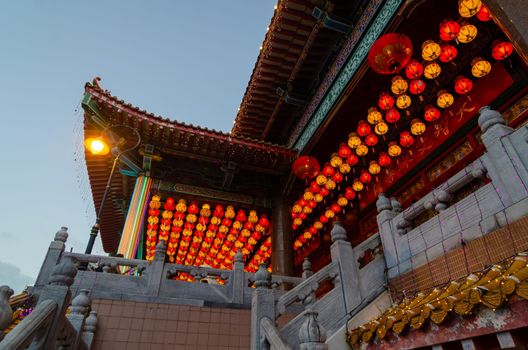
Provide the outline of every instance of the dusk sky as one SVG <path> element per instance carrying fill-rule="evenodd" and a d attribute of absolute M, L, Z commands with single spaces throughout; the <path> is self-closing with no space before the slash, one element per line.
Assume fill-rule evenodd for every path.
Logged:
<path fill-rule="evenodd" d="M 68 249 L 83 253 L 95 216 L 84 163 L 75 154 L 82 140 L 79 125 L 82 114 L 79 105 L 85 82 L 101 76 L 101 86 L 136 106 L 162 116 L 223 131 L 230 131 L 259 52 L 277 0 L 141 1 L 34 1 L 4 1 L 0 6 L 0 71 L 1 129 L 0 218 L 0 285 L 6 284 L 18 291 L 35 279 L 50 241 L 61 225 L 69 228 Z M 98 237 L 94 254 L 103 253 Z"/>

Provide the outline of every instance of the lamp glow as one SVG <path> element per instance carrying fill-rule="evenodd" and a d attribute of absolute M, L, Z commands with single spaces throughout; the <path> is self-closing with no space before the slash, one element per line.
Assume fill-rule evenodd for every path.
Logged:
<path fill-rule="evenodd" d="M 110 148 L 109 147 L 100 137 L 95 137 L 97 138 L 89 138 L 85 140 L 84 145 L 85 143 L 85 148 L 89 151 L 94 155 L 105 155 L 109 153 L 110 152 Z"/>

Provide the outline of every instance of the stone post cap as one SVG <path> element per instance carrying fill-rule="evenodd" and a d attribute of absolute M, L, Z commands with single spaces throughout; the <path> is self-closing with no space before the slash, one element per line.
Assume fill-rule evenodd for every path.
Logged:
<path fill-rule="evenodd" d="M 88 310 L 91 305 L 91 300 L 89 296 L 89 290 L 85 289 L 81 289 L 76 297 L 72 300 L 71 311 L 72 314 L 79 314 L 86 315 L 88 312 Z"/>
<path fill-rule="evenodd" d="M 160 240 L 156 246 L 155 251 L 155 260 L 165 260 L 166 249 L 166 245 L 164 240 Z"/>
<path fill-rule="evenodd" d="M 391 210 L 392 208 L 391 201 L 386 197 L 384 193 L 380 193 L 376 202 L 376 205 L 378 213 L 379 213 L 385 210 Z"/>
<path fill-rule="evenodd" d="M 94 333 L 96 330 L 97 325 L 98 321 L 97 314 L 95 311 L 91 311 L 86 319 L 83 327 L 83 331 Z"/>
<path fill-rule="evenodd" d="M 308 257 L 305 257 L 303 262 L 302 265 L 303 272 L 311 272 L 312 270 L 312 265 Z"/>
<path fill-rule="evenodd" d="M 393 211 L 398 213 L 402 211 L 403 209 L 403 208 L 401 204 L 395 197 L 391 197 L 390 200 L 391 206 Z"/>
<path fill-rule="evenodd" d="M 59 241 L 64 243 L 67 241 L 68 235 L 68 231 L 67 233 L 68 228 L 64 226 L 62 226 L 61 229 L 56 232 L 54 239 L 54 241 Z"/>
<path fill-rule="evenodd" d="M 311 309 L 308 309 L 302 313 L 305 319 L 299 330 L 299 339 L 301 344 L 324 344 L 326 340 L 326 332 L 323 327 L 318 324 L 317 320 L 318 312 Z"/>
<path fill-rule="evenodd" d="M 244 263 L 244 255 L 243 255 L 241 250 L 239 249 L 238 249 L 234 256 L 234 262 L 237 263 Z"/>
<path fill-rule="evenodd" d="M 71 286 L 77 273 L 77 269 L 73 262 L 73 258 L 69 256 L 66 256 L 61 259 L 60 263 L 56 265 L 53 269 L 49 280 L 49 284 L 52 285 Z"/>
<path fill-rule="evenodd" d="M 501 124 L 502 125 L 507 125 L 503 117 L 500 112 L 493 110 L 488 106 L 483 106 L 485 107 L 480 108 L 479 112 L 478 123 L 483 133 L 484 133 L 491 127 L 495 125 Z"/>
<path fill-rule="evenodd" d="M 347 233 L 339 221 L 335 221 L 333 224 L 333 227 L 331 231 L 331 240 L 332 242 L 341 241 L 346 241 L 347 237 Z"/>
<path fill-rule="evenodd" d="M 255 274 L 255 284 L 257 288 L 269 288 L 271 284 L 271 275 L 267 269 L 265 264 L 261 264 L 258 270 Z"/>

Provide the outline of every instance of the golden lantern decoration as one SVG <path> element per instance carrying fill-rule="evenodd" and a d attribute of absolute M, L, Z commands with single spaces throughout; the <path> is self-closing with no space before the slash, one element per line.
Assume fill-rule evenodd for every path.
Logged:
<path fill-rule="evenodd" d="M 421 121 L 422 120 L 416 118 L 411 121 L 411 127 L 410 129 L 412 134 L 417 136 L 422 134 L 425 132 L 426 128 L 426 127 L 425 123 Z"/>
<path fill-rule="evenodd" d="M 379 123 L 382 119 L 382 115 L 378 110 L 378 109 L 374 107 L 370 107 L 372 108 L 369 108 L 367 118 L 368 123 L 375 125 L 375 124 Z"/>
<path fill-rule="evenodd" d="M 325 214 L 324 214 L 327 219 L 330 219 L 334 217 L 335 216 L 335 212 L 329 209 L 325 211 Z"/>
<path fill-rule="evenodd" d="M 431 62 L 424 67 L 424 76 L 428 79 L 434 79 L 439 76 L 441 72 L 441 68 L 439 64 L 435 62 Z"/>
<path fill-rule="evenodd" d="M 313 225 L 315 229 L 316 228 L 318 230 L 322 229 L 323 225 L 320 221 L 316 221 Z"/>
<path fill-rule="evenodd" d="M 422 58 L 427 61 L 432 61 L 436 59 L 440 56 L 441 50 L 441 48 L 439 44 L 432 40 L 426 40 L 422 45 Z"/>
<path fill-rule="evenodd" d="M 461 43 L 468 43 L 475 39 L 478 33 L 477 27 L 474 25 L 467 23 L 463 23 L 457 36 L 457 40 Z"/>
<path fill-rule="evenodd" d="M 344 207 L 348 204 L 348 200 L 343 196 L 344 197 L 339 197 L 337 201 L 337 203 L 340 207 Z"/>
<path fill-rule="evenodd" d="M 441 108 L 446 108 L 450 107 L 453 104 L 454 100 L 454 96 L 445 90 L 443 90 L 437 93 L 437 105 Z"/>
<path fill-rule="evenodd" d="M 343 162 L 342 158 L 336 153 L 333 153 L 330 160 L 330 165 L 335 168 L 338 168 Z"/>
<path fill-rule="evenodd" d="M 349 134 L 348 139 L 348 146 L 353 149 L 357 148 L 362 142 L 359 136 L 354 132 L 353 132 Z"/>
<path fill-rule="evenodd" d="M 459 0 L 458 5 L 459 14 L 463 17 L 466 18 L 472 17 L 472 16 L 476 15 L 481 8 L 482 6 L 482 1 L 480 0 Z"/>
<path fill-rule="evenodd" d="M 352 189 L 357 192 L 359 192 L 363 190 L 364 186 L 362 182 L 358 179 L 357 178 L 353 180 Z"/>
<path fill-rule="evenodd" d="M 302 220 L 300 218 L 296 218 L 293 220 L 293 224 L 297 226 L 300 226 L 302 224 Z"/>
<path fill-rule="evenodd" d="M 362 144 L 356 148 L 356 154 L 361 157 L 366 155 L 368 152 L 368 147 L 366 145 Z"/>
<path fill-rule="evenodd" d="M 307 192 L 304 192 L 303 196 L 304 200 L 309 201 L 313 199 L 313 193 L 309 191 L 305 191 Z"/>
<path fill-rule="evenodd" d="M 395 95 L 399 95 L 404 94 L 408 87 L 408 85 L 407 81 L 400 76 L 396 76 L 392 79 L 391 86 L 391 90 Z"/>
<path fill-rule="evenodd" d="M 325 185 L 326 189 L 331 190 L 335 189 L 336 185 L 336 183 L 332 180 L 328 179 Z"/>
<path fill-rule="evenodd" d="M 387 124 L 382 120 L 376 124 L 374 128 L 375 133 L 379 135 L 383 135 L 386 134 L 389 128 Z"/>
<path fill-rule="evenodd" d="M 348 163 L 344 163 L 339 166 L 339 172 L 342 174 L 347 174 L 351 171 L 351 167 Z"/>
<path fill-rule="evenodd" d="M 374 160 L 369 163 L 369 167 L 368 169 L 370 173 L 370 174 L 375 175 L 379 173 L 381 169 L 381 166 Z"/>
<path fill-rule="evenodd" d="M 401 147 L 395 142 L 393 141 L 389 143 L 387 153 L 392 157 L 396 157 L 400 156 L 402 151 Z"/>
<path fill-rule="evenodd" d="M 303 213 L 306 214 L 310 214 L 312 212 L 312 208 L 311 208 L 307 206 L 303 208 Z"/>
<path fill-rule="evenodd" d="M 490 72 L 492 67 L 491 66 L 490 62 L 486 60 L 481 57 L 476 57 L 478 58 L 473 59 L 471 63 L 471 71 L 473 76 L 477 78 L 480 78 L 485 76 Z"/>
<path fill-rule="evenodd" d="M 292 212 L 295 213 L 300 213 L 302 211 L 302 207 L 300 205 L 296 204 L 292 207 Z"/>
<path fill-rule="evenodd" d="M 411 99 L 408 95 L 404 94 L 401 95 L 397 97 L 396 103 L 397 107 L 401 109 L 405 109 L 409 107 L 411 104 Z"/>
<path fill-rule="evenodd" d="M 316 203 L 320 203 L 323 199 L 324 198 L 320 193 L 316 193 L 314 196 L 314 200 Z"/>
<path fill-rule="evenodd" d="M 321 174 L 320 174 L 316 177 L 316 181 L 319 186 L 321 186 L 325 185 L 327 181 L 327 177 L 325 175 Z"/>

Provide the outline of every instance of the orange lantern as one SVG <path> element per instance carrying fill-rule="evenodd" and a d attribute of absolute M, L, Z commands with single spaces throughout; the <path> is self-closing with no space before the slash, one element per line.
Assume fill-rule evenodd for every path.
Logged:
<path fill-rule="evenodd" d="M 362 170 L 359 178 L 362 183 L 368 183 L 372 180 L 372 176 L 371 175 L 368 171 L 364 170 Z"/>
<path fill-rule="evenodd" d="M 477 27 L 473 25 L 468 23 L 463 23 L 458 34 L 457 38 L 460 43 L 468 43 L 475 39 L 478 33 Z"/>
<path fill-rule="evenodd" d="M 348 174 L 350 172 L 351 168 L 349 164 L 345 162 L 344 163 L 340 165 L 339 170 L 341 174 Z"/>
<path fill-rule="evenodd" d="M 383 110 L 388 110 L 393 107 L 394 103 L 394 98 L 393 100 L 392 96 L 385 92 L 381 94 L 378 101 L 378 106 Z"/>
<path fill-rule="evenodd" d="M 407 81 L 400 76 L 396 76 L 392 79 L 391 86 L 391 90 L 395 95 L 399 95 L 404 93 L 407 89 L 408 85 Z"/>
<path fill-rule="evenodd" d="M 330 160 L 330 165 L 335 168 L 338 168 L 343 162 L 342 158 L 336 153 L 333 153 Z"/>
<path fill-rule="evenodd" d="M 397 107 L 401 109 L 405 109 L 409 107 L 411 104 L 411 99 L 408 95 L 404 94 L 401 95 L 397 97 L 396 103 Z"/>
<path fill-rule="evenodd" d="M 452 45 L 444 44 L 441 49 L 441 53 L 439 57 L 440 61 L 447 63 L 452 61 L 456 58 L 458 53 L 457 49 L 453 46 Z"/>
<path fill-rule="evenodd" d="M 491 70 L 491 66 L 490 62 L 480 57 L 478 57 L 472 60 L 471 64 L 472 68 L 471 69 L 472 75 L 478 78 L 480 78 L 486 76 Z"/>
<path fill-rule="evenodd" d="M 439 64 L 435 62 L 431 62 L 425 66 L 424 69 L 424 76 L 428 79 L 434 79 L 439 76 L 439 75 L 441 72 L 441 68 Z"/>
<path fill-rule="evenodd" d="M 414 135 L 420 135 L 424 133 L 426 129 L 425 123 L 424 123 L 419 119 L 413 119 L 411 122 L 411 133 Z"/>
<path fill-rule="evenodd" d="M 441 39 L 441 40 L 448 41 L 452 40 L 456 38 L 460 30 L 460 26 L 456 21 L 450 20 L 443 20 L 440 25 L 439 35 Z"/>
<path fill-rule="evenodd" d="M 414 139 L 411 134 L 407 131 L 402 131 L 400 134 L 400 142 L 399 142 L 402 147 L 409 147 L 413 145 L 414 143 Z"/>
<path fill-rule="evenodd" d="M 362 120 L 358 123 L 357 132 L 359 136 L 363 137 L 371 133 L 371 128 L 369 124 Z"/>
<path fill-rule="evenodd" d="M 396 109 L 392 108 L 388 110 L 385 117 L 386 121 L 390 123 L 396 123 L 400 118 L 400 114 Z M 377 126 L 376 124 L 376 128 L 379 124 L 379 122 Z"/>
<path fill-rule="evenodd" d="M 357 148 L 362 142 L 358 135 L 355 133 L 353 132 L 349 134 L 348 139 L 348 146 L 353 149 Z"/>
<path fill-rule="evenodd" d="M 292 166 L 292 171 L 296 177 L 305 180 L 311 179 L 317 175 L 320 169 L 320 166 L 318 162 L 314 157 L 308 156 L 302 156 L 297 158 L 294 162 Z"/>
<path fill-rule="evenodd" d="M 368 169 L 370 174 L 374 175 L 378 174 L 381 170 L 381 166 L 375 161 L 374 160 L 369 163 L 369 169 Z"/>
<path fill-rule="evenodd" d="M 371 107 L 368 111 L 367 121 L 371 124 L 375 125 L 376 124 L 382 120 L 382 115 L 375 107 Z"/>
<path fill-rule="evenodd" d="M 489 9 L 486 5 L 482 4 L 481 8 L 480 9 L 477 13 L 477 17 L 480 21 L 485 22 L 486 22 L 492 19 L 491 11 Z"/>
<path fill-rule="evenodd" d="M 330 219 L 334 217 L 335 216 L 335 212 L 329 209 L 325 211 L 325 214 L 324 214 L 327 219 Z"/>
<path fill-rule="evenodd" d="M 505 59 L 510 56 L 513 52 L 513 46 L 511 42 L 497 40 L 493 43 L 492 54 L 493 58 L 500 61 Z"/>
<path fill-rule="evenodd" d="M 327 177 L 325 175 L 321 174 L 316 177 L 316 181 L 319 186 L 321 186 L 325 185 L 327 181 Z"/>
<path fill-rule="evenodd" d="M 339 197 L 337 201 L 337 203 L 340 207 L 344 207 L 348 204 L 348 200 L 343 196 L 344 197 Z"/>
<path fill-rule="evenodd" d="M 387 153 L 383 152 L 380 152 L 379 158 L 378 161 L 379 165 L 385 167 L 391 164 L 391 160 Z"/>
<path fill-rule="evenodd" d="M 322 170 L 322 174 L 327 177 L 331 177 L 335 172 L 335 169 L 327 163 L 325 163 L 325 165 Z"/>
<path fill-rule="evenodd" d="M 359 192 L 363 190 L 364 186 L 362 182 L 358 179 L 356 179 L 353 181 L 352 188 L 353 190 L 357 192 Z"/>
<path fill-rule="evenodd" d="M 388 130 L 388 125 L 383 121 L 379 121 L 381 122 L 377 123 L 374 129 L 375 133 L 379 135 L 384 135 Z"/>
<path fill-rule="evenodd" d="M 375 146 L 378 142 L 378 139 L 376 135 L 374 134 L 370 134 L 365 137 L 365 143 L 366 145 L 371 147 Z"/>
<path fill-rule="evenodd" d="M 407 65 L 406 70 L 406 74 L 407 78 L 412 79 L 416 79 L 420 78 L 423 73 L 423 68 L 422 64 L 415 60 L 413 60 Z"/>
<path fill-rule="evenodd" d="M 421 94 L 425 89 L 426 85 L 421 79 L 417 79 L 412 81 L 411 81 L 409 89 L 412 94 L 417 95 Z"/>
<path fill-rule="evenodd" d="M 478 12 L 482 6 L 482 1 L 480 0 L 459 0 L 458 4 L 459 14 L 463 17 L 468 18 L 473 16 L 478 13 Z"/>
<path fill-rule="evenodd" d="M 453 104 L 454 100 L 454 96 L 445 90 L 441 90 L 437 95 L 437 105 L 441 108 L 446 108 L 450 107 Z"/>
<path fill-rule="evenodd" d="M 422 58 L 427 61 L 432 61 L 438 58 L 441 52 L 441 50 L 440 45 L 432 40 L 426 40 L 422 45 Z"/>
<path fill-rule="evenodd" d="M 345 197 L 349 200 L 353 200 L 356 196 L 355 192 L 351 187 L 347 187 L 345 190 Z"/>
<path fill-rule="evenodd" d="M 424 118 L 426 121 L 431 122 L 438 120 L 440 117 L 440 111 L 436 108 L 433 106 L 429 105 L 425 107 Z"/>
<path fill-rule="evenodd" d="M 356 148 L 356 154 L 361 157 L 366 155 L 368 152 L 368 148 L 367 146 L 362 144 Z"/>
<path fill-rule="evenodd" d="M 388 146 L 388 152 L 389 156 L 393 157 L 397 157 L 402 154 L 401 153 L 402 151 L 400 146 L 395 142 L 390 142 Z"/>
<path fill-rule="evenodd" d="M 470 79 L 463 76 L 460 76 L 455 79 L 454 85 L 455 91 L 459 94 L 466 94 L 472 90 L 473 84 L 471 80 Z"/>
<path fill-rule="evenodd" d="M 332 180 L 328 180 L 325 185 L 325 187 L 327 190 L 331 190 L 335 189 L 336 185 L 336 183 Z"/>

